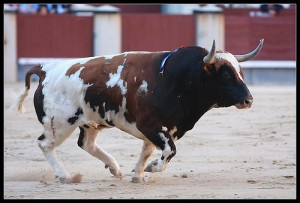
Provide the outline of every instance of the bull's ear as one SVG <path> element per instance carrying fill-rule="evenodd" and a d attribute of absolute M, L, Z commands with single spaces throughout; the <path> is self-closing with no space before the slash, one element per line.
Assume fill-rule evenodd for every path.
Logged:
<path fill-rule="evenodd" d="M 211 76 L 211 75 L 215 75 L 216 73 L 216 68 L 214 64 L 204 64 L 204 69 L 207 74 Z"/>

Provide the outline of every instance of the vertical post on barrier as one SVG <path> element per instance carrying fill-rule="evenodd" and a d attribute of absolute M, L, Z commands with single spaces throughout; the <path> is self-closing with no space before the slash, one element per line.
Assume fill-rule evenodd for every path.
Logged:
<path fill-rule="evenodd" d="M 4 14 L 4 68 L 4 81 L 7 82 L 16 82 L 17 80 L 17 46 L 16 42 L 17 38 L 16 37 L 17 33 L 16 24 L 17 24 L 16 19 L 17 21 L 16 14 L 17 16 L 16 11 L 5 11 Z"/>
<path fill-rule="evenodd" d="M 105 6 L 101 6 L 95 11 L 94 12 L 94 35 L 93 52 L 94 56 L 112 54 L 116 54 L 121 52 L 121 17 L 119 8 L 107 5 L 103 5 Z"/>
<path fill-rule="evenodd" d="M 225 44 L 224 37 L 225 39 L 225 25 L 223 9 L 214 5 L 210 5 L 208 4 L 207 6 L 203 6 L 193 11 L 196 18 L 196 39 L 197 45 L 205 48 L 209 50 L 211 49 L 212 43 L 215 38 L 216 46 L 216 50 L 224 50 Z"/>

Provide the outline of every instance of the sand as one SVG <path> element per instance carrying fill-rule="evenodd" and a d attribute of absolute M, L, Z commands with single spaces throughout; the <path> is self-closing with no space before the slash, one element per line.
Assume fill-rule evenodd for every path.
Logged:
<path fill-rule="evenodd" d="M 131 182 L 132 170 L 138 159 L 142 146 L 142 141 L 115 128 L 101 131 L 97 143 L 114 156 L 120 165 L 123 176 L 122 180 L 116 178 L 105 168 L 104 164 L 77 146 L 79 130 L 74 132 L 57 150 L 58 157 L 64 164 L 71 174 L 81 173 L 82 177 L 81 183 L 62 184 L 56 179 L 52 170 L 38 146 L 36 141 L 43 131 L 35 113 L 33 103 L 33 95 L 38 83 L 32 82 L 30 94 L 25 101 L 24 105 L 27 111 L 23 114 L 8 110 L 12 100 L 11 91 L 17 92 L 23 90 L 24 83 L 4 83 L 4 199 L 296 199 L 296 86 L 248 86 L 254 98 L 253 106 L 249 109 L 239 110 L 234 107 L 213 109 L 208 112 L 198 121 L 193 129 L 185 134 L 183 138 L 175 142 L 178 152 L 168 165 L 165 171 L 157 173 L 145 173 L 146 182 L 138 184 Z M 156 150 L 151 160 L 160 157 L 161 152 Z"/>

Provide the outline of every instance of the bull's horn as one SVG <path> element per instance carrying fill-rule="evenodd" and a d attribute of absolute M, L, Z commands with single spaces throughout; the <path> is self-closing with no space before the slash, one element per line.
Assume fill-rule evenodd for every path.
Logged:
<path fill-rule="evenodd" d="M 243 62 L 249 60 L 257 55 L 260 51 L 262 47 L 264 40 L 265 39 L 261 39 L 259 44 L 256 49 L 249 53 L 244 55 L 234 55 L 234 56 L 237 60 L 239 62 Z"/>
<path fill-rule="evenodd" d="M 213 40 L 213 44 L 211 50 L 208 54 L 208 55 L 203 58 L 203 62 L 207 64 L 214 64 L 216 61 L 216 59 L 214 55 L 215 55 L 215 40 Z"/>

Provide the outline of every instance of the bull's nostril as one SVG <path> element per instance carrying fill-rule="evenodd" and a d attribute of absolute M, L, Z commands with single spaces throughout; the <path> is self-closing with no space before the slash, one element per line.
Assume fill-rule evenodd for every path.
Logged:
<path fill-rule="evenodd" d="M 252 100 L 251 99 L 247 99 L 243 102 L 247 105 L 248 105 L 252 103 Z"/>

